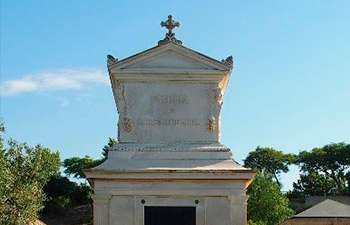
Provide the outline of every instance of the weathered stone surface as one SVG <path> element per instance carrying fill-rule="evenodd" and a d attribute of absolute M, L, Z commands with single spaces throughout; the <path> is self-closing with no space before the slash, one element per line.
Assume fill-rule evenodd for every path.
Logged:
<path fill-rule="evenodd" d="M 220 136 L 220 112 L 223 101 L 223 96 L 230 73 L 231 68 L 225 64 L 192 51 L 184 47 L 171 43 L 148 50 L 136 56 L 118 62 L 109 67 L 110 74 L 113 85 L 113 91 L 119 114 L 118 137 L 120 143 L 155 143 L 159 144 L 170 143 L 218 143 Z"/>
<path fill-rule="evenodd" d="M 231 150 L 220 143 L 220 113 L 226 88 L 233 66 L 232 56 L 227 58 L 221 62 L 189 49 L 181 45 L 169 28 L 169 37 L 153 48 L 119 61 L 112 57 L 108 57 L 108 69 L 119 116 L 118 129 L 118 143 L 109 151 L 108 158 L 104 163 L 95 168 L 84 171 L 94 188 L 94 223 L 100 225 L 120 224 L 125 225 L 143 225 L 144 206 L 187 206 L 196 208 L 196 225 L 225 225 L 231 224 L 242 225 L 246 223 L 246 200 L 245 190 L 250 183 L 254 172 L 239 165 L 231 158 Z M 173 27 L 172 17 L 163 26 Z"/>
<path fill-rule="evenodd" d="M 120 114 L 119 127 L 119 141 L 122 143 L 168 143 L 219 142 L 219 137 L 218 133 L 219 127 L 214 125 L 213 130 L 208 130 L 209 119 L 213 118 L 218 121 L 220 106 L 215 95 L 217 91 L 217 85 L 213 84 L 192 84 L 170 83 L 121 83 L 118 88 L 122 89 L 121 94 L 124 98 L 119 105 L 124 108 Z M 132 125 L 125 123 L 128 119 Z M 123 97 L 118 96 L 118 100 Z"/>

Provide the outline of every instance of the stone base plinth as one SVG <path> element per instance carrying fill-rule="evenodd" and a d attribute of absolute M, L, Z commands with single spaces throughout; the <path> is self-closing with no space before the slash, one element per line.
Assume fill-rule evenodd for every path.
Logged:
<path fill-rule="evenodd" d="M 195 207 L 196 211 L 196 225 L 242 225 L 246 224 L 246 203 L 248 198 L 245 194 L 246 182 L 237 180 L 149 180 L 127 180 L 93 179 L 95 195 L 93 196 L 94 204 L 94 225 L 144 225 L 144 207 L 150 206 L 185 207 Z"/>
<path fill-rule="evenodd" d="M 185 207 L 195 207 L 196 213 L 196 225 L 246 225 L 246 205 L 248 197 L 245 192 L 254 175 L 254 171 L 242 167 L 229 158 L 231 153 L 222 148 L 217 151 L 213 148 L 209 150 L 197 150 L 187 153 L 193 156 L 183 160 L 176 151 L 162 151 L 157 155 L 157 152 L 144 152 L 137 150 L 128 151 L 124 147 L 123 151 L 111 151 L 107 160 L 101 166 L 84 171 L 94 190 L 94 225 L 144 225 L 144 207 L 150 206 Z M 152 159 L 152 154 L 159 156 Z"/>

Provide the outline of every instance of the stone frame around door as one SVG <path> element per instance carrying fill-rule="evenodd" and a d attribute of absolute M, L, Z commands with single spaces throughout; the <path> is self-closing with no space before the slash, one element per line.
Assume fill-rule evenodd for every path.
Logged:
<path fill-rule="evenodd" d="M 205 225 L 205 198 L 201 197 L 171 197 L 163 196 L 165 197 L 155 196 L 138 196 L 134 198 L 135 225 L 144 225 L 144 207 L 151 206 L 177 207 L 196 207 L 196 225 Z"/>

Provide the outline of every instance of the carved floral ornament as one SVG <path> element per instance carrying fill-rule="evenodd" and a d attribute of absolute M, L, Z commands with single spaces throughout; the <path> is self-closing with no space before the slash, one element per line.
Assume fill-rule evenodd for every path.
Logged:
<path fill-rule="evenodd" d="M 123 126 L 124 124 L 124 130 L 128 132 L 131 132 L 133 127 L 133 124 L 131 120 L 132 119 L 126 118 L 124 120 Z"/>
<path fill-rule="evenodd" d="M 109 54 L 107 56 L 107 66 L 108 66 L 117 62 L 118 62 L 118 59 Z"/>
<path fill-rule="evenodd" d="M 223 64 L 232 68 L 233 66 L 233 57 L 231 56 L 227 57 L 226 59 L 222 59 L 221 63 L 223 63 Z"/>
<path fill-rule="evenodd" d="M 215 131 L 216 123 L 216 121 L 214 117 L 213 117 L 209 119 L 208 118 L 207 129 L 208 131 L 212 133 Z"/>

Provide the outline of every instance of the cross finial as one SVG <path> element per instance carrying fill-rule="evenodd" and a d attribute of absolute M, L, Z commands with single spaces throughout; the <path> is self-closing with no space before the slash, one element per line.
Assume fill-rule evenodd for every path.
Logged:
<path fill-rule="evenodd" d="M 175 33 L 172 32 L 173 29 L 180 26 L 180 23 L 173 20 L 173 16 L 171 15 L 169 15 L 168 18 L 168 20 L 164 22 L 163 20 L 161 23 L 161 27 L 166 27 L 168 29 L 168 33 L 167 33 L 165 38 L 157 43 L 160 44 L 158 45 L 164 44 L 170 41 L 175 42 L 173 43 L 180 44 L 181 46 L 182 42 L 181 41 L 176 39 L 175 37 Z"/>
<path fill-rule="evenodd" d="M 179 22 L 175 22 L 173 19 L 173 17 L 174 16 L 170 15 L 168 16 L 168 20 L 164 22 L 164 21 L 161 22 L 161 26 L 164 27 L 166 27 L 168 30 L 168 34 L 170 35 L 175 33 L 172 33 L 172 31 L 175 27 L 179 27 L 180 25 L 180 23 Z"/>

